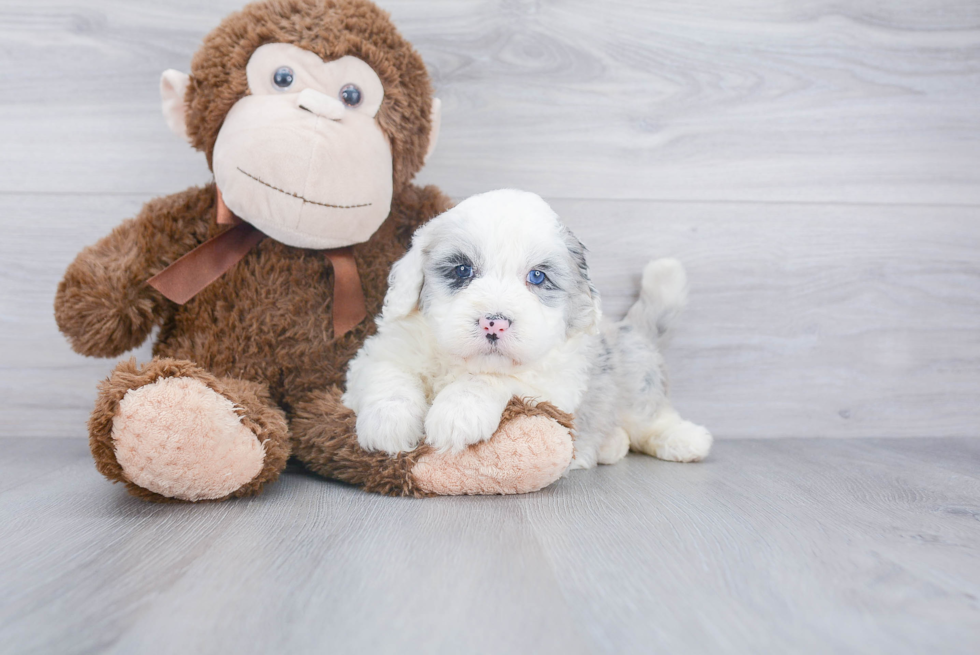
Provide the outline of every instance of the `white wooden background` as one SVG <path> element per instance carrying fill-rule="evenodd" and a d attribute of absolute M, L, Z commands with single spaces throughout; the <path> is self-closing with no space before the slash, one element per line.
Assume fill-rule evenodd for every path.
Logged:
<path fill-rule="evenodd" d="M 396 21 L 429 64 L 445 112 L 440 146 L 419 180 L 438 184 L 454 198 L 509 185 L 544 194 L 592 250 L 592 266 L 610 316 L 621 316 L 633 296 L 644 261 L 672 254 L 687 263 L 692 302 L 668 355 L 676 403 L 689 418 L 708 425 L 718 437 L 978 436 L 980 407 L 980 3 L 975 0 L 674 0 L 480 1 L 384 0 Z M 167 132 L 158 108 L 157 77 L 164 68 L 186 68 L 202 37 L 241 2 L 184 0 L 1 0 L 0 10 L 0 436 L 83 436 L 96 383 L 114 364 L 71 353 L 52 320 L 53 289 L 74 254 L 154 197 L 209 180 L 204 159 Z"/>

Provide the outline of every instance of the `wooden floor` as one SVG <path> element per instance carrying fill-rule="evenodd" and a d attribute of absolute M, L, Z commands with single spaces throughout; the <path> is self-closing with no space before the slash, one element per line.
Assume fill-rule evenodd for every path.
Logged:
<path fill-rule="evenodd" d="M 84 443 L 76 439 L 3 439 L 0 471 L 0 652 L 7 653 L 557 653 L 976 653 L 980 647 L 980 439 L 746 440 L 721 442 L 713 458 L 699 465 L 676 465 L 633 454 L 619 465 L 575 473 L 543 492 L 520 497 L 393 499 L 374 496 L 292 470 L 263 497 L 204 505 L 152 505 L 134 499 L 96 474 Z"/>

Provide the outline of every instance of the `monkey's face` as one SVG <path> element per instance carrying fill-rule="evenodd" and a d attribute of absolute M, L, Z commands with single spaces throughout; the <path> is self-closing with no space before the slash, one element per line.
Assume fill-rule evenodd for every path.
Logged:
<path fill-rule="evenodd" d="M 368 0 L 271 0 L 252 2 L 224 19 L 205 39 L 192 61 L 193 78 L 174 69 L 164 72 L 161 82 L 164 116 L 170 128 L 207 156 L 221 197 L 231 211 L 275 239 L 292 246 L 322 249 L 341 247 L 368 240 L 390 213 L 393 195 L 406 187 L 432 151 L 440 128 L 440 102 L 432 96 L 431 84 L 423 60 L 398 33 L 387 14 Z"/>
<path fill-rule="evenodd" d="M 367 241 L 389 215 L 393 191 L 393 162 L 388 138 L 375 119 L 386 95 L 381 80 L 369 64 L 351 55 L 325 62 L 317 54 L 288 43 L 270 43 L 256 48 L 245 67 L 249 93 L 237 101 L 226 114 L 214 144 L 212 166 L 217 186 L 228 209 L 273 238 L 290 246 L 319 249 L 337 248 Z M 165 72 L 161 84 L 165 116 L 171 128 L 186 137 L 184 96 L 190 78 L 176 71 Z M 438 125 L 438 101 L 433 101 L 430 152 Z"/>
<path fill-rule="evenodd" d="M 237 102 L 227 114 L 214 147 L 213 167 L 216 183 L 231 210 L 273 238 L 288 245 L 320 249 L 346 246 L 368 240 L 388 215 L 392 197 L 392 160 L 388 141 L 374 119 L 385 95 L 381 81 L 368 64 L 351 56 L 325 63 L 315 54 L 290 44 L 276 43 L 259 47 L 249 60 L 246 70 L 250 94 Z"/>

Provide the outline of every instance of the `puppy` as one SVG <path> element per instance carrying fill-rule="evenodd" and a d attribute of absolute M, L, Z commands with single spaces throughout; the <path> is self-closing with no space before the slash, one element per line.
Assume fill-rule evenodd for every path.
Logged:
<path fill-rule="evenodd" d="M 355 412 L 358 441 L 363 448 L 396 453 L 413 449 L 423 440 L 441 450 L 457 450 L 492 437 L 512 396 L 550 402 L 575 416 L 573 469 L 619 461 L 630 448 L 671 461 L 697 461 L 707 456 L 713 439 L 707 430 L 680 418 L 666 398 L 665 369 L 658 345 L 686 299 L 686 274 L 677 260 L 652 261 L 644 270 L 641 296 L 621 322 L 600 331 L 600 299 L 590 280 L 583 246 L 538 195 L 514 190 L 501 190 L 473 196 L 416 230 L 409 252 L 393 266 L 377 330 L 349 365 L 344 403 Z"/>

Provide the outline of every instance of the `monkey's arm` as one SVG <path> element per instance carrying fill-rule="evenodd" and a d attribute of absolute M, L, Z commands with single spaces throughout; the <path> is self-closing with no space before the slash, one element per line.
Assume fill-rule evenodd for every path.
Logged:
<path fill-rule="evenodd" d="M 67 270 L 58 287 L 55 299 L 55 316 L 57 324 L 76 352 L 87 356 L 114 357 L 140 345 L 172 304 L 146 283 L 148 279 L 207 239 L 215 198 L 213 184 L 206 187 L 196 187 L 148 202 L 136 218 L 125 221 L 97 243 L 82 250 Z"/>
<path fill-rule="evenodd" d="M 420 187 L 409 184 L 397 197 L 392 204 L 392 211 L 396 219 L 396 235 L 401 244 L 407 249 L 410 245 L 412 235 L 417 228 L 432 218 L 446 211 L 453 206 L 452 202 L 438 187 L 431 185 Z"/>

